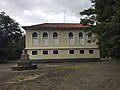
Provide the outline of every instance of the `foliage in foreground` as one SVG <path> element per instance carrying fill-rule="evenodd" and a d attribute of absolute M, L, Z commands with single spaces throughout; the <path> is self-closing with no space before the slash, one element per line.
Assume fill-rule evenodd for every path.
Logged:
<path fill-rule="evenodd" d="M 21 53 L 21 51 L 24 47 L 24 37 L 26 37 L 22 35 L 23 31 L 22 33 L 20 26 L 19 28 L 19 25 L 16 21 L 12 19 L 7 15 L 6 16 L 5 12 L 1 12 L 0 15 L 0 61 L 4 59 L 18 59 Z"/>
<path fill-rule="evenodd" d="M 102 58 L 103 57 L 107 57 L 105 56 L 109 57 L 120 58 L 120 1 L 118 0 L 90 0 L 93 5 L 88 9 L 81 12 L 80 13 L 81 15 L 85 15 L 85 18 L 82 18 L 80 23 L 87 25 L 93 25 L 97 26 L 93 28 L 93 32 L 95 32 L 96 33 L 98 37 L 97 37 L 99 40 L 99 45 L 101 49 Z"/>

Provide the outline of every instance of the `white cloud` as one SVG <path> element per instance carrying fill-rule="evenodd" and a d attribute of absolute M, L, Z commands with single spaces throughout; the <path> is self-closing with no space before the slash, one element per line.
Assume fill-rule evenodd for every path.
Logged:
<path fill-rule="evenodd" d="M 54 23 L 64 22 L 64 10 L 65 12 L 65 21 L 71 23 L 69 22 L 79 23 L 80 21 L 80 17 L 79 12 L 90 7 L 91 5 L 90 1 L 88 0 L 1 0 L 0 7 L 0 11 L 4 11 L 13 18 L 19 23 L 21 24 L 19 25 L 30 25 L 34 24 L 51 22 Z"/>

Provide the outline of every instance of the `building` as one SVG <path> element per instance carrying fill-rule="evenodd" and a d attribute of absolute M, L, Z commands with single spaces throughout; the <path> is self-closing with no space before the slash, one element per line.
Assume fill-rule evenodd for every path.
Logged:
<path fill-rule="evenodd" d="M 95 36 L 93 32 L 89 31 L 89 26 L 85 26 L 78 23 L 43 23 L 45 24 L 41 24 L 29 26 L 22 27 L 25 29 L 26 33 L 26 44 L 25 49 L 27 49 L 27 52 L 29 55 L 30 60 L 35 61 L 49 62 L 58 61 L 93 61 L 100 60 L 100 51 L 97 44 L 96 44 L 98 41 L 96 38 L 94 42 L 93 43 L 93 39 Z"/>

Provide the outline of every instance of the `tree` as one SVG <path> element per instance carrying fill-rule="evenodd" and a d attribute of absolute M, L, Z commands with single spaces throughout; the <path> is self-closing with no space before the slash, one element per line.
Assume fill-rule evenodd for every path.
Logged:
<path fill-rule="evenodd" d="M 1 12 L 0 15 L 0 59 L 4 58 L 8 59 L 12 59 L 12 55 L 16 54 L 18 52 L 15 52 L 15 46 L 16 48 L 20 47 L 15 45 L 18 43 L 19 43 L 20 39 L 21 36 L 22 38 L 22 33 L 21 29 L 19 25 L 16 21 L 12 19 L 7 15 L 6 16 L 5 12 Z"/>
<path fill-rule="evenodd" d="M 86 17 L 85 18 L 81 18 L 81 22 L 80 23 L 84 25 L 93 25 L 94 24 L 96 20 L 95 9 L 92 7 L 87 10 L 85 10 L 79 13 L 82 15 L 86 15 Z"/>
<path fill-rule="evenodd" d="M 120 1 L 118 0 L 90 0 L 93 4 L 91 8 L 87 10 L 85 10 L 79 13 L 82 15 L 85 15 L 85 18 L 81 19 L 81 22 L 79 22 L 84 24 L 85 21 L 86 24 L 93 25 L 93 24 L 96 25 L 96 26 L 93 31 L 96 33 L 99 40 L 99 45 L 102 51 L 102 55 L 115 57 L 116 58 L 120 58 L 120 45 L 119 47 L 120 43 Z M 94 19 L 92 19 L 92 23 L 90 23 L 92 17 L 94 17 Z M 108 52 L 106 53 L 104 55 L 104 52 Z M 106 54 L 108 55 L 105 55 Z"/>

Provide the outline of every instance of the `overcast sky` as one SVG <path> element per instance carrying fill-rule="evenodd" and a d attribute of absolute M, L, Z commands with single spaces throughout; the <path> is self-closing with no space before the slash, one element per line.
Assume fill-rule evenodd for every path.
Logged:
<path fill-rule="evenodd" d="M 24 26 L 37 24 L 44 23 L 64 23 L 64 14 L 65 16 L 65 22 L 68 23 L 79 23 L 80 21 L 80 17 L 79 12 L 89 8 L 91 5 L 90 1 L 88 0 L 0 0 L 0 12 L 2 11 L 6 12 L 9 16 L 17 21 L 20 25 Z M 64 13 L 65 11 L 65 15 Z"/>

